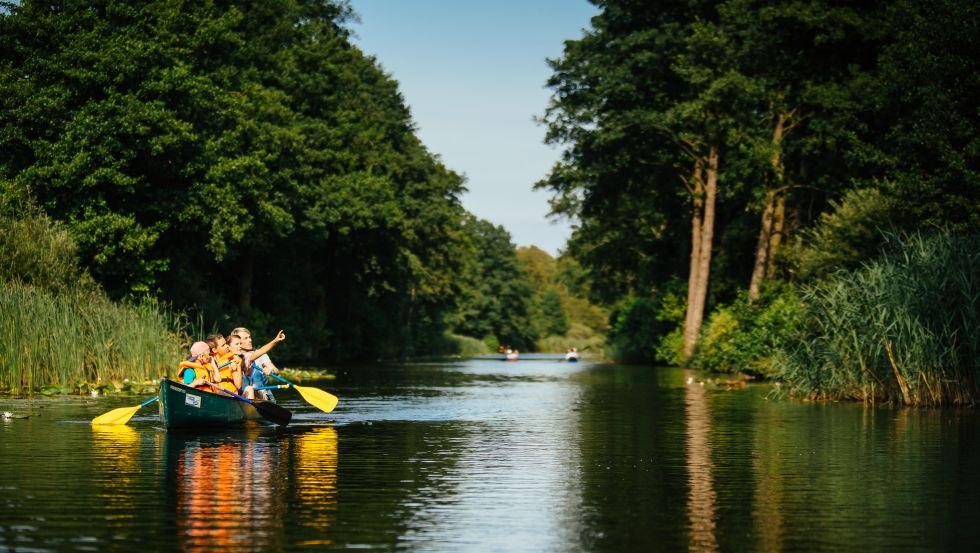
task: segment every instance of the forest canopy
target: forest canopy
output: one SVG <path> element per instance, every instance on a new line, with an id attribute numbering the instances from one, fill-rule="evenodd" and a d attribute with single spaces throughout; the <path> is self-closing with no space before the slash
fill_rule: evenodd
<path id="1" fill-rule="evenodd" d="M 705 315 L 745 293 L 750 305 L 762 301 L 766 286 L 805 285 L 842 269 L 854 269 L 881 253 L 886 233 L 911 233 L 928 229 L 960 233 L 980 227 L 980 140 L 976 126 L 980 83 L 976 45 L 980 32 L 980 8 L 969 0 L 874 2 L 763 2 L 752 0 L 639 2 L 630 0 L 593 0 L 601 10 L 581 39 L 566 41 L 562 57 L 550 60 L 552 100 L 543 118 L 549 143 L 563 148 L 562 158 L 536 187 L 551 191 L 553 212 L 579 220 L 568 249 L 594 276 L 596 298 L 614 306 L 640 306 L 666 325 L 644 325 L 645 358 L 651 359 L 659 341 L 662 360 L 688 362 L 696 353 Z M 678 294 L 686 296 L 680 315 L 674 307 Z"/>
<path id="2" fill-rule="evenodd" d="M 260 329 L 293 328 L 293 353 L 312 359 L 327 351 L 349 357 L 396 355 L 423 348 L 444 330 L 442 317 L 455 308 L 454 276 L 466 261 L 469 239 L 461 230 L 463 178 L 445 167 L 417 140 L 409 111 L 394 82 L 375 61 L 351 45 L 345 24 L 352 12 L 345 2 L 238 2 L 5 2 L 0 26 L 0 176 L 12 182 L 11 192 L 32 199 L 49 215 L 63 222 L 77 244 L 80 260 L 111 297 L 122 299 L 148 295 L 166 300 L 206 321 L 247 320 Z"/>

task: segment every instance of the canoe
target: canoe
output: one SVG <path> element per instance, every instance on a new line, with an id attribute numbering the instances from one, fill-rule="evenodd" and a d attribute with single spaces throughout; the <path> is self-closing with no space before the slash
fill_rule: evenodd
<path id="1" fill-rule="evenodd" d="M 199 390 L 169 379 L 163 379 L 160 386 L 159 401 L 161 421 L 167 429 L 186 428 L 200 428 L 204 429 L 222 426 L 240 424 L 247 420 L 262 418 L 254 406 L 233 397 Z"/>

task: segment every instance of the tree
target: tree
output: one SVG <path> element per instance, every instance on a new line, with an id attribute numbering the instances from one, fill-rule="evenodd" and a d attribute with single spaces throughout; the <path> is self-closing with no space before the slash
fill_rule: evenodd
<path id="1" fill-rule="evenodd" d="M 894 201 L 896 225 L 908 231 L 923 226 L 945 227 L 958 232 L 967 232 L 980 226 L 980 135 L 977 124 L 977 114 L 980 109 L 980 64 L 975 47 L 980 30 L 980 10 L 975 2 L 964 0 L 903 0 L 891 3 L 882 11 L 881 18 L 890 30 L 879 49 L 878 68 L 870 94 L 876 107 L 865 114 L 872 131 L 864 137 L 882 161 L 881 181 L 888 183 L 883 190 Z"/>
<path id="2" fill-rule="evenodd" d="M 458 292 L 452 275 L 458 272 L 467 242 L 461 231 L 463 178 L 444 167 L 414 136 L 414 125 L 396 84 L 373 60 L 351 45 L 344 24 L 351 12 L 347 2 L 275 0 L 267 2 L 165 4 L 148 2 L 67 3 L 57 6 L 31 1 L 8 5 L 0 20 L 0 149 L 11 154 L 0 160 L 0 177 L 11 180 L 15 194 L 34 197 L 50 216 L 63 222 L 78 244 L 81 262 L 114 298 L 150 293 L 203 314 L 208 321 L 265 320 L 273 310 L 279 323 L 297 328 L 282 352 L 305 358 L 399 356 L 429 347 L 442 332 Z"/>
<path id="3" fill-rule="evenodd" d="M 531 315 L 534 288 L 527 273 L 520 266 L 509 233 L 501 226 L 470 216 L 464 227 L 475 247 L 475 262 L 466 276 L 462 292 L 463 296 L 453 326 L 455 333 L 481 338 L 491 335 L 496 337 L 498 342 L 523 349 L 528 349 L 537 337 L 533 330 Z"/>
<path id="4" fill-rule="evenodd" d="M 676 270 L 677 251 L 665 255 L 664 248 L 674 249 L 684 226 L 690 229 L 685 239 L 689 245 L 687 317 L 685 323 L 684 356 L 692 354 L 706 307 L 712 259 L 716 209 L 724 154 L 749 116 L 754 83 L 730 68 L 732 46 L 711 22 L 718 18 L 710 3 L 669 2 L 652 5 L 613 1 L 601 3 L 604 11 L 593 19 L 594 30 L 578 41 L 567 41 L 564 57 L 551 63 L 555 72 L 548 84 L 556 91 L 544 119 L 550 128 L 545 141 L 569 145 L 561 161 L 538 187 L 549 187 L 557 194 L 552 204 L 554 212 L 577 216 L 583 222 L 571 249 L 601 272 L 618 272 L 626 287 L 615 291 L 618 296 L 635 292 L 645 297 L 656 282 L 665 282 Z M 669 266 L 667 273 L 653 279 L 648 268 Z M 633 267 L 620 265 L 612 259 L 631 259 Z M 687 211 L 690 215 L 686 225 L 676 215 Z M 636 270 L 639 262 L 644 264 L 642 273 Z M 635 222 L 638 229 L 625 232 Z"/>
<path id="5" fill-rule="evenodd" d="M 556 335 L 561 336 L 568 332 L 570 325 L 568 315 L 562 304 L 561 296 L 557 290 L 551 289 L 544 292 L 541 298 L 539 309 L 542 323 L 540 327 L 540 335 L 545 336 Z"/>

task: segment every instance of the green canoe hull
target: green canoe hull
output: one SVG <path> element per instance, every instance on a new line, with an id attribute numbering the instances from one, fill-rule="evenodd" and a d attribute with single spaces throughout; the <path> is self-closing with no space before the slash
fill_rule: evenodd
<path id="1" fill-rule="evenodd" d="M 158 404 L 160 409 L 161 421 L 167 429 L 186 429 L 190 428 L 209 429 L 214 427 L 240 424 L 247 420 L 262 418 L 255 408 L 248 403 L 232 397 L 199 390 L 168 379 L 162 379 L 160 387 Z"/>

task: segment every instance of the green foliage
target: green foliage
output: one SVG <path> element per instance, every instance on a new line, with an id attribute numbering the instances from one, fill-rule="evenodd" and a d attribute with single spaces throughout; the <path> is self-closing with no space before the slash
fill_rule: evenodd
<path id="1" fill-rule="evenodd" d="M 482 341 L 475 338 L 447 333 L 446 337 L 448 344 L 442 351 L 464 357 L 488 354 L 492 351 L 496 351 L 496 348 L 491 348 Z"/>
<path id="2" fill-rule="evenodd" d="M 539 308 L 541 316 L 542 324 L 540 327 L 541 334 L 545 336 L 552 335 L 563 335 L 569 331 L 570 324 L 568 315 L 563 307 L 560 294 L 556 290 L 552 289 L 545 292 L 542 297 Z"/>
<path id="3" fill-rule="evenodd" d="M 889 189 L 899 230 L 909 231 L 928 226 L 947 228 L 955 232 L 967 232 L 980 226 L 980 129 L 976 123 L 980 107 L 980 59 L 975 53 L 980 26 L 976 3 L 970 0 L 900 0 L 889 3 L 882 16 L 888 28 L 888 39 L 879 53 L 877 78 L 869 91 L 877 106 L 873 114 L 877 124 L 874 135 L 869 138 L 887 164 Z"/>
<path id="4" fill-rule="evenodd" d="M 0 198 L 0 392 L 29 395 L 35 393 L 111 393 L 119 391 L 143 392 L 146 382 L 166 376 L 181 357 L 178 336 L 183 324 L 171 311 L 150 300 L 123 304 L 111 302 L 76 262 L 76 245 L 59 222 L 51 219 L 29 200 L 17 199 L 6 191 Z"/>
<path id="5" fill-rule="evenodd" d="M 662 325 L 658 322 L 657 317 L 659 306 L 658 302 L 644 298 L 631 298 L 624 303 L 623 307 L 613 313 L 614 318 L 608 336 L 605 352 L 606 356 L 621 362 L 651 362 L 654 357 L 654 345 L 658 337 L 662 332 Z"/>
<path id="6" fill-rule="evenodd" d="M 465 228 L 475 248 L 472 263 L 464 275 L 461 300 L 453 321 L 454 332 L 468 336 L 494 336 L 498 343 L 526 350 L 533 344 L 536 337 L 531 317 L 534 297 L 534 287 L 530 277 L 519 262 L 509 233 L 502 227 L 474 217 L 468 217 Z"/>
<path id="7" fill-rule="evenodd" d="M 660 339 L 655 348 L 655 358 L 660 361 L 673 366 L 680 366 L 684 364 L 685 360 L 683 352 L 684 342 L 683 324 L 675 327 Z"/>
<path id="8" fill-rule="evenodd" d="M 656 319 L 661 323 L 661 335 L 653 338 L 655 349 L 655 358 L 660 361 L 671 365 L 678 366 L 684 362 L 683 347 L 683 324 L 686 313 L 686 285 L 678 280 L 672 280 L 665 288 L 660 298 Z"/>
<path id="9" fill-rule="evenodd" d="M 800 278 L 807 280 L 823 278 L 838 270 L 852 270 L 879 254 L 884 241 L 883 234 L 895 229 L 891 219 L 893 211 L 891 199 L 876 188 L 866 189 L 855 189 L 846 193 L 840 202 L 832 202 L 830 211 L 820 215 L 817 225 L 803 234 L 800 242 L 795 245 L 787 256 Z"/>
<path id="10" fill-rule="evenodd" d="M 272 0 L 267 2 L 170 4 L 111 1 L 97 5 L 65 4 L 54 10 L 41 1 L 16 2 L 0 15 L 0 163 L 0 173 L 18 196 L 33 196 L 48 216 L 63 223 L 77 245 L 80 263 L 113 298 L 140 297 L 147 293 L 188 309 L 209 328 L 274 319 L 268 331 L 288 328 L 291 338 L 278 353 L 301 360 L 397 357 L 437 349 L 460 291 L 456 279 L 468 257 L 469 240 L 461 230 L 463 179 L 443 166 L 414 136 L 414 124 L 395 83 L 374 60 L 353 47 L 343 26 L 352 12 L 345 1 Z"/>
<path id="11" fill-rule="evenodd" d="M 573 258 L 564 254 L 555 259 L 545 252 L 533 246 L 517 249 L 517 256 L 524 270 L 528 273 L 535 290 L 532 319 L 537 339 L 534 347 L 539 351 L 564 352 L 570 347 L 581 347 L 585 344 L 595 343 L 597 352 L 608 327 L 608 314 L 605 309 L 589 301 L 588 297 L 592 287 L 589 275 Z M 573 327 L 587 332 L 572 332 Z M 567 342 L 571 345 L 561 346 Z"/>
<path id="12" fill-rule="evenodd" d="M 802 305 L 792 287 L 775 285 L 765 290 L 758 302 L 750 303 L 745 292 L 732 304 L 718 307 L 711 315 L 704 328 L 695 354 L 691 361 L 692 367 L 719 372 L 743 372 L 766 376 L 772 373 L 773 354 L 780 349 L 788 346 L 798 333 L 803 314 Z"/>
<path id="13" fill-rule="evenodd" d="M 481 340 L 485 347 L 488 352 L 494 352 L 498 351 L 501 345 L 496 336 L 492 334 L 488 334 Z"/>
<path id="14" fill-rule="evenodd" d="M 650 283 L 666 279 L 672 272 L 682 270 L 685 254 L 685 197 L 679 192 L 676 165 L 684 162 L 671 156 L 677 149 L 661 108 L 684 93 L 682 81 L 670 68 L 682 51 L 684 32 L 679 20 L 698 11 L 676 4 L 660 5 L 620 2 L 603 3 L 603 12 L 593 19 L 593 27 L 580 40 L 566 41 L 562 58 L 548 61 L 554 72 L 548 83 L 555 93 L 542 121 L 547 125 L 546 142 L 566 148 L 548 176 L 534 186 L 553 191 L 552 211 L 581 221 L 569 244 L 568 252 L 591 273 L 593 299 L 608 305 L 629 294 L 643 295 Z"/>
<path id="15" fill-rule="evenodd" d="M 780 231 L 796 230 L 796 223 L 808 224 L 812 212 L 799 213 L 798 205 L 822 207 L 827 197 L 873 170 L 881 158 L 864 159 L 851 151 L 864 153 L 859 133 L 868 127 L 859 117 L 871 104 L 864 89 L 873 70 L 876 4 L 855 6 L 826 2 L 772 4 L 745 1 L 648 3 L 618 0 L 602 3 L 600 13 L 582 39 L 567 42 L 562 57 L 551 62 L 554 73 L 548 84 L 555 93 L 542 121 L 548 126 L 547 142 L 565 147 L 561 160 L 537 186 L 553 191 L 552 211 L 581 221 L 569 244 L 569 252 L 595 276 L 597 299 L 612 305 L 624 298 L 646 297 L 676 278 L 684 278 L 690 270 L 692 214 L 699 213 L 705 165 L 709 152 L 718 154 L 717 202 L 713 204 L 713 231 L 709 306 L 734 301 L 752 271 L 763 202 L 777 193 L 786 200 L 790 223 Z M 654 343 L 660 359 L 676 363 L 682 336 L 677 324 L 657 333 Z"/>
<path id="16" fill-rule="evenodd" d="M 774 285 L 759 303 L 751 306 L 739 294 L 749 281 L 757 242 L 760 210 L 766 198 L 785 198 L 785 223 L 776 237 L 793 249 L 774 258 L 781 264 L 763 268 L 768 279 L 781 276 L 810 284 L 857 267 L 883 251 L 883 233 L 940 227 L 967 233 L 980 223 L 980 180 L 977 171 L 978 58 L 972 54 L 977 32 L 976 3 L 960 0 L 851 3 L 828 2 L 766 3 L 746 1 L 648 3 L 616 0 L 601 3 L 601 12 L 581 39 L 566 42 L 562 57 L 551 61 L 553 98 L 543 118 L 549 143 L 564 147 L 562 159 L 536 187 L 552 190 L 552 211 L 580 220 L 567 251 L 594 277 L 596 297 L 608 305 L 620 304 L 610 335 L 611 352 L 644 360 L 655 347 L 658 360 L 680 363 L 685 303 L 682 294 L 638 301 L 688 273 L 690 256 L 688 235 L 693 166 L 708 144 L 717 145 L 721 162 L 709 303 L 717 306 L 702 333 L 703 343 L 692 363 L 707 368 L 768 373 L 772 349 L 786 347 L 800 316 L 793 293 Z"/>
<path id="17" fill-rule="evenodd" d="M 564 353 L 574 346 L 582 354 L 598 354 L 603 353 L 606 337 L 602 334 L 597 334 L 592 327 L 572 322 L 568 331 L 563 335 L 553 335 L 544 337 L 538 340 L 535 345 L 538 351 Z"/>
<path id="18" fill-rule="evenodd" d="M 60 224 L 50 218 L 30 199 L 17 199 L 7 185 L 0 185 L 0 240 L 0 282 L 18 282 L 40 290 L 57 293 L 71 290 L 90 291 L 95 289 L 95 283 L 78 265 L 76 244 Z"/>
<path id="19" fill-rule="evenodd" d="M 892 402 L 926 405 L 975 403 L 980 395 L 977 358 L 980 353 L 980 255 L 976 250 L 977 234 L 955 235 L 945 232 L 930 236 L 917 235 L 893 241 L 884 256 L 853 272 L 840 272 L 828 281 L 807 289 L 804 294 L 805 314 L 800 333 L 784 345 L 775 365 L 775 374 L 789 383 L 792 394 L 823 399 L 855 399 L 867 402 Z"/>

